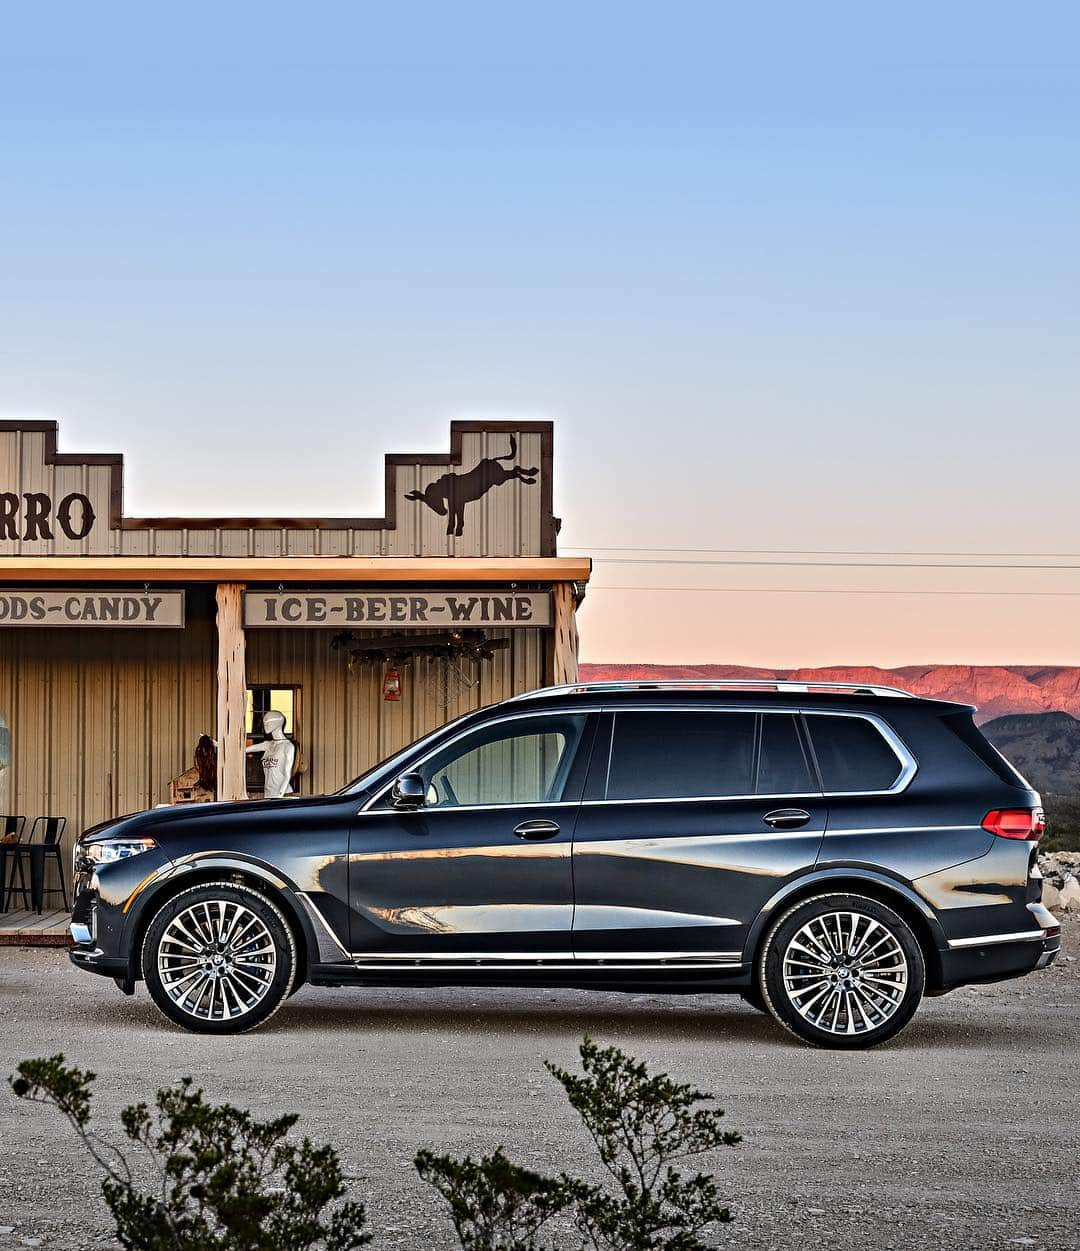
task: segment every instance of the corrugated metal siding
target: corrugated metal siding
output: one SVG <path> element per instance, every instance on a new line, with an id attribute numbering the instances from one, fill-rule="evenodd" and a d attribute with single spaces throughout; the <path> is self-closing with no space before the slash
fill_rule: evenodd
<path id="1" fill-rule="evenodd" d="M 87 540 L 71 541 L 55 525 L 53 541 L 0 540 L 0 555 L 79 555 L 265 557 L 326 555 L 447 556 L 531 556 L 544 554 L 541 482 L 507 481 L 491 488 L 480 500 L 466 505 L 463 536 L 446 535 L 447 521 L 420 500 L 406 500 L 408 491 L 421 491 L 447 473 L 466 473 L 484 458 L 506 456 L 510 437 L 502 432 L 472 432 L 462 435 L 462 465 L 398 465 L 396 483 L 397 529 L 211 528 L 113 530 L 109 528 L 111 471 L 108 465 L 45 465 L 45 434 L 40 431 L 0 431 L 0 491 L 43 492 L 56 504 L 71 491 L 85 494 L 91 501 L 97 520 Z M 514 464 L 543 471 L 542 434 L 524 431 L 517 436 L 518 452 Z"/>
<path id="2" fill-rule="evenodd" d="M 205 591 L 188 591 L 188 626 L 183 630 L 0 630 L 0 710 L 12 732 L 12 771 L 8 797 L 12 810 L 31 819 L 41 814 L 68 817 L 65 852 L 81 830 L 115 816 L 168 801 L 168 781 L 190 766 L 198 734 L 214 731 L 215 686 L 212 600 Z"/>
<path id="3" fill-rule="evenodd" d="M 382 699 L 383 665 L 362 663 L 349 672 L 344 654 L 330 650 L 331 633 L 324 630 L 258 630 L 248 631 L 247 678 L 249 685 L 299 685 L 301 689 L 299 740 L 308 768 L 300 786 L 304 794 L 332 791 L 395 751 L 454 717 L 544 684 L 545 634 L 539 630 L 514 630 L 492 635 L 509 638 L 511 646 L 481 666 L 475 687 L 447 681 L 447 661 L 419 659 L 400 667 L 403 697 L 399 703 Z M 471 662 L 462 662 L 462 671 L 472 682 L 478 676 Z"/>
<path id="4" fill-rule="evenodd" d="M 57 526 L 52 527 L 55 539 L 51 542 L 38 540 L 28 542 L 0 539 L 0 555 L 98 555 L 110 553 L 112 544 L 109 530 L 111 471 L 106 465 L 45 465 L 45 435 L 37 431 L 0 431 L 0 491 L 14 491 L 20 495 L 28 493 L 44 493 L 52 498 L 54 505 L 70 492 L 84 494 L 90 500 L 97 520 L 89 537 L 80 541 L 69 540 Z"/>

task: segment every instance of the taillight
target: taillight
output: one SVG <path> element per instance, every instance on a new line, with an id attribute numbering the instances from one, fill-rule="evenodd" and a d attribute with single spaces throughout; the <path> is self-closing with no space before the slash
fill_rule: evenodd
<path id="1" fill-rule="evenodd" d="M 993 810 L 988 812 L 982 823 L 982 827 L 992 834 L 1000 837 L 1018 840 L 1037 841 L 1046 829 L 1043 808 L 1034 809 L 1011 809 Z"/>

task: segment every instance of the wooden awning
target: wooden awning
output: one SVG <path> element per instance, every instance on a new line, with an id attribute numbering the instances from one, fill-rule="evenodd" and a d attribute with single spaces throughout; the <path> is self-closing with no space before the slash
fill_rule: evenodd
<path id="1" fill-rule="evenodd" d="M 47 582 L 115 584 L 130 583 L 431 583 L 587 582 L 592 571 L 589 558 L 534 557 L 478 558 L 434 557 L 307 557 L 279 558 L 45 556 L 41 557 L 0 557 L 0 581 L 10 584 Z"/>

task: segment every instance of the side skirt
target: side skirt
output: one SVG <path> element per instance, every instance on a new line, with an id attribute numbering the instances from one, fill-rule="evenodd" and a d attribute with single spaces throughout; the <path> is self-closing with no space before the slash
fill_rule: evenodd
<path id="1" fill-rule="evenodd" d="M 645 966 L 585 965 L 490 967 L 463 966 L 449 967 L 377 967 L 335 963 L 311 965 L 308 981 L 315 985 L 413 988 L 469 986 L 474 987 L 578 989 L 660 994 L 683 994 L 736 992 L 750 983 L 750 972 L 740 964 L 688 968 Z"/>

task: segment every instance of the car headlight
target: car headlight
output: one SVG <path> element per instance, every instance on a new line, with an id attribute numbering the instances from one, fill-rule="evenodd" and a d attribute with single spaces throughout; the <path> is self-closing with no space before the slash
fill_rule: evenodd
<path id="1" fill-rule="evenodd" d="M 92 842 L 81 846 L 80 850 L 83 857 L 92 864 L 105 864 L 127 859 L 156 848 L 157 844 L 152 838 L 117 838 L 98 842 Z"/>

